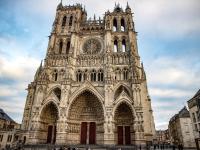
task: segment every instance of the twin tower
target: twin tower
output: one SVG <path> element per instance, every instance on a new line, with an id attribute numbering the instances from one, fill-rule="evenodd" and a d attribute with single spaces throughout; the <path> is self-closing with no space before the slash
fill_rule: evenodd
<path id="1" fill-rule="evenodd" d="M 71 6 L 63 6 L 61 2 L 57 7 L 56 15 L 49 41 L 46 56 L 44 60 L 44 64 L 39 66 L 35 75 L 34 80 L 28 86 L 28 93 L 25 106 L 22 125 L 27 144 L 53 143 L 58 144 L 91 144 L 114 145 L 124 145 L 147 144 L 152 142 L 155 132 L 154 120 L 151 105 L 151 100 L 148 93 L 146 77 L 145 72 L 138 53 L 137 40 L 131 9 L 128 5 L 124 11 L 119 5 L 115 5 L 114 11 L 106 11 L 103 19 L 99 18 L 87 19 L 87 11 L 79 4 Z"/>

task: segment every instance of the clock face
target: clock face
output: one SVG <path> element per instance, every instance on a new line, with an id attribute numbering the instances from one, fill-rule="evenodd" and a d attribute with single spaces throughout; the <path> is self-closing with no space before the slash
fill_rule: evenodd
<path id="1" fill-rule="evenodd" d="M 83 45 L 83 52 L 86 54 L 96 54 L 100 52 L 102 47 L 101 43 L 98 39 L 94 38 L 91 38 L 91 39 L 86 40 Z"/>

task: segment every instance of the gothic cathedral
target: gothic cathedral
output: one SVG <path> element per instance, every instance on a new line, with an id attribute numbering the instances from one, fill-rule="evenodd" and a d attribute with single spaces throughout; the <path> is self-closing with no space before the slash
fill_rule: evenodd
<path id="1" fill-rule="evenodd" d="M 28 144 L 48 143 L 63 144 L 91 144 L 114 145 L 126 145 L 145 144 L 153 140 L 155 132 L 155 127 L 151 104 L 151 100 L 148 93 L 146 75 L 138 53 L 137 40 L 137 32 L 135 31 L 132 13 L 131 9 L 127 3 L 125 11 L 119 5 L 115 5 L 114 10 L 105 12 L 103 19 L 99 18 L 87 19 L 87 11 L 79 4 L 71 6 L 64 6 L 61 2 L 57 7 L 56 15 L 49 40 L 46 57 L 37 70 L 33 81 L 28 86 L 28 93 L 25 106 L 22 124 L 22 128 L 25 132 Z"/>

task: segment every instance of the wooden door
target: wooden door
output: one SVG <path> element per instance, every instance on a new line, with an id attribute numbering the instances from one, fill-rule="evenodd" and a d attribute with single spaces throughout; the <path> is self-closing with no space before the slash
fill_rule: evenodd
<path id="1" fill-rule="evenodd" d="M 131 143 L 131 139 L 130 126 L 125 126 L 125 145 L 130 145 Z"/>
<path id="2" fill-rule="evenodd" d="M 90 122 L 89 131 L 89 144 L 95 144 L 96 142 L 96 123 L 94 122 Z"/>
<path id="3" fill-rule="evenodd" d="M 123 126 L 119 126 L 117 127 L 118 137 L 118 145 L 123 145 Z"/>
<path id="4" fill-rule="evenodd" d="M 53 144 L 55 144 L 56 140 L 56 126 L 54 126 L 54 135 L 53 140 Z"/>
<path id="5" fill-rule="evenodd" d="M 51 143 L 52 135 L 53 127 L 54 126 L 50 125 L 48 127 L 47 139 L 47 143 Z"/>
<path id="6" fill-rule="evenodd" d="M 87 122 L 82 122 L 81 125 L 81 138 L 80 143 L 83 144 L 87 144 Z"/>

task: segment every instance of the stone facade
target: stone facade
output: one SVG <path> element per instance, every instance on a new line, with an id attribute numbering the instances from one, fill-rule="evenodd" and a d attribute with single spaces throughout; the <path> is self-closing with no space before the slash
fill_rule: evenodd
<path id="1" fill-rule="evenodd" d="M 169 132 L 168 128 L 167 130 L 156 130 L 156 142 L 154 143 L 159 144 L 170 144 Z"/>
<path id="2" fill-rule="evenodd" d="M 195 147 L 195 143 L 194 138 L 192 126 L 190 117 L 189 112 L 185 106 L 183 109 L 179 111 L 179 113 L 175 115 L 170 119 L 169 123 L 169 127 L 170 139 L 172 143 L 172 144 L 179 145 L 183 145 L 183 147 Z"/>
<path id="3" fill-rule="evenodd" d="M 135 30 L 131 8 L 127 5 L 125 11 L 117 4 L 112 12 L 107 11 L 102 20 L 101 18 L 87 19 L 87 11 L 79 4 L 71 6 L 63 6 L 61 2 L 57 7 L 56 15 L 51 34 L 49 40 L 46 57 L 43 64 L 40 65 L 35 75 L 34 80 L 28 86 L 28 93 L 25 106 L 23 118 L 22 128 L 25 132 L 28 144 L 48 143 L 65 144 L 115 144 L 125 145 L 134 144 L 145 144 L 153 140 L 155 133 L 155 128 L 151 100 L 147 88 L 147 82 L 145 72 L 138 53 L 137 40 L 137 33 Z"/>
<path id="4" fill-rule="evenodd" d="M 0 109 L 0 149 L 2 149 L 8 147 L 12 147 L 14 143 L 17 143 L 19 139 L 20 124 L 17 123 L 10 118 L 3 110 L 4 109 Z"/>
<path id="5" fill-rule="evenodd" d="M 200 149 L 200 116 L 199 118 L 200 110 L 200 105 L 199 107 L 200 101 L 200 89 L 188 102 L 188 104 L 190 115 L 191 120 L 193 129 L 194 136 L 197 148 Z"/>

